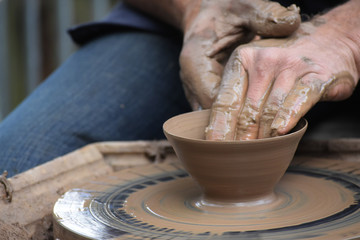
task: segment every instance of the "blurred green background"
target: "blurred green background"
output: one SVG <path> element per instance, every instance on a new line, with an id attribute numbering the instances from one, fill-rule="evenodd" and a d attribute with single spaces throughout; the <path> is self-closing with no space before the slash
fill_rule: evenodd
<path id="1" fill-rule="evenodd" d="M 36 86 L 69 56 L 72 52 L 76 50 L 76 46 L 71 40 L 66 31 L 68 28 L 77 24 L 95 20 L 102 19 L 118 1 L 116 0 L 0 0 L 0 122 L 13 109 L 29 94 L 33 91 Z"/>

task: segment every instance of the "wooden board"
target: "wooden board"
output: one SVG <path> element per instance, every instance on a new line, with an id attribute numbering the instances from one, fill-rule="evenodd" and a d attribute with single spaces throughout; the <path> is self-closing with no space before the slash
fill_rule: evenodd
<path id="1" fill-rule="evenodd" d="M 7 192 L 4 184 L 0 183 L 0 236 L 17 236 L 11 239 L 19 240 L 32 238 L 37 240 L 48 239 L 52 239 L 52 211 L 54 204 L 59 197 L 67 191 L 72 188 L 80 185 L 87 181 L 94 180 L 100 177 L 113 173 L 122 169 L 157 162 L 170 161 L 176 158 L 173 154 L 166 154 L 170 147 L 166 141 L 134 141 L 132 142 L 106 142 L 91 144 L 75 151 L 13 177 L 5 180 L 11 188 L 11 192 Z M 7 200 L 9 195 L 11 195 L 11 203 Z"/>

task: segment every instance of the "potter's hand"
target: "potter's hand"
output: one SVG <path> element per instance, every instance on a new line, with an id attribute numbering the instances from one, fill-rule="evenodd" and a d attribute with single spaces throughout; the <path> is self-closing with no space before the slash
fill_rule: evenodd
<path id="1" fill-rule="evenodd" d="M 295 5 L 285 8 L 277 3 L 263 0 L 204 0 L 192 5 L 192 9 L 185 14 L 183 19 L 184 39 L 184 45 L 180 56 L 181 74 L 187 98 L 194 109 L 198 109 L 199 105 L 204 108 L 210 108 L 218 92 L 221 79 L 225 63 L 228 59 L 232 51 L 240 44 L 246 43 L 252 40 L 255 35 L 266 36 L 287 36 L 294 32 L 298 27 L 300 23 L 299 9 Z"/>
<path id="2" fill-rule="evenodd" d="M 123 0 L 128 4 L 176 27 L 184 32 L 184 43 L 180 58 L 181 71 L 181 75 L 187 97 L 194 110 L 201 106 L 209 109 L 218 92 L 222 74 L 225 63 L 233 50 L 240 44 L 249 42 L 257 35 L 267 37 L 271 37 L 288 36 L 296 30 L 300 23 L 299 9 L 295 5 L 285 8 L 278 4 L 267 0 L 158 0 L 154 1 L 144 0 Z"/>
<path id="3" fill-rule="evenodd" d="M 272 39 L 262 40 L 238 47 L 232 54 L 226 66 L 218 96 L 212 107 L 210 123 L 207 129 L 207 139 L 220 140 L 253 139 L 285 134 L 293 128 L 301 117 L 317 102 L 328 100 L 335 101 L 345 99 L 351 95 L 359 79 L 360 71 L 360 19 L 356 16 L 360 9 L 360 1 L 355 0 L 333 10 L 321 17 L 316 18 L 310 23 L 303 23 L 292 37 L 285 39 Z M 341 12 L 345 12 L 345 16 L 353 13 L 355 17 L 352 19 L 346 18 L 346 24 L 342 24 Z"/>

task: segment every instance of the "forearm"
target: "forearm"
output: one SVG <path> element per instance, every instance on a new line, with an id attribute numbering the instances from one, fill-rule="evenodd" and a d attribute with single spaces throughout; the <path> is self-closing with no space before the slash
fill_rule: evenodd
<path id="1" fill-rule="evenodd" d="M 201 1 L 195 0 L 158 0 L 154 1 L 144 0 L 125 0 L 126 3 L 136 8 L 165 22 L 181 30 L 183 30 L 186 23 L 186 19 L 191 18 L 191 16 L 195 14 L 196 11 L 198 11 L 201 3 Z"/>
<path id="2" fill-rule="evenodd" d="M 323 15 L 318 17 L 315 21 L 317 21 L 321 24 L 322 22 L 324 26 L 320 25 L 319 30 L 323 27 L 325 29 L 329 28 L 329 27 L 333 29 L 335 35 L 340 36 L 340 38 L 336 38 L 333 40 L 340 40 L 345 42 L 353 52 L 357 67 L 360 75 L 360 20 L 359 16 L 360 10 L 360 0 L 351 0 L 346 3 L 335 8 Z"/>

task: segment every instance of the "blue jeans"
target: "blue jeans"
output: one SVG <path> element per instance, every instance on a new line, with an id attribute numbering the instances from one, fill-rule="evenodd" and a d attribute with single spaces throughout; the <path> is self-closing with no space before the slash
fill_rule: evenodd
<path id="1" fill-rule="evenodd" d="M 182 44 L 181 40 L 151 33 L 135 31 L 127 31 L 110 34 L 97 39 L 83 46 L 47 79 L 21 104 L 5 119 L 0 124 L 0 172 L 7 170 L 11 176 L 70 152 L 87 144 L 100 141 L 143 140 L 163 139 L 162 123 L 172 116 L 191 110 L 185 98 L 179 76 L 179 70 L 178 59 Z"/>

